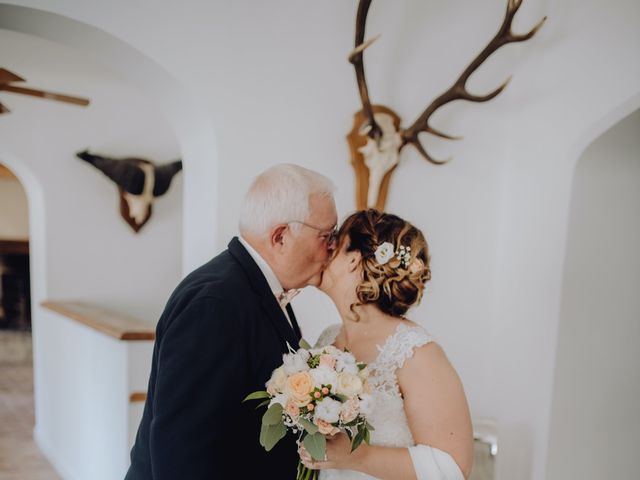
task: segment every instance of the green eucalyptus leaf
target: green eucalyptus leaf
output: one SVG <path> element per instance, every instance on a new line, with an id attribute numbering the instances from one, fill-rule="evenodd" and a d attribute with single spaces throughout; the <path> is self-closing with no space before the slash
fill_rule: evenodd
<path id="1" fill-rule="evenodd" d="M 325 436 L 318 432 L 314 434 L 306 436 L 303 443 L 305 448 L 314 459 L 318 461 L 324 461 L 326 450 L 326 440 Z"/>
<path id="2" fill-rule="evenodd" d="M 242 402 L 248 401 L 249 400 L 253 400 L 266 398 L 270 398 L 270 394 L 266 391 L 256 391 L 246 396 Z"/>
<path id="3" fill-rule="evenodd" d="M 256 409 L 257 409 L 264 406 L 269 404 L 271 400 L 269 399 L 267 399 L 257 405 L 255 408 Z"/>
<path id="4" fill-rule="evenodd" d="M 263 447 L 264 447 L 266 451 L 270 451 L 277 443 L 281 439 L 286 435 L 286 427 L 281 423 L 274 425 L 267 425 L 264 437 Z"/>
<path id="5" fill-rule="evenodd" d="M 301 338 L 299 342 L 299 346 L 304 349 L 308 350 L 312 348 L 310 344 L 303 338 Z"/>
<path id="6" fill-rule="evenodd" d="M 298 417 L 297 422 L 304 428 L 307 433 L 311 435 L 315 434 L 318 430 L 318 428 L 315 424 L 303 417 Z"/>
<path id="7" fill-rule="evenodd" d="M 267 431 L 269 426 L 263 423 L 261 426 L 259 440 L 260 445 L 264 447 L 265 445 L 265 440 Z"/>
<path id="8" fill-rule="evenodd" d="M 282 405 L 278 403 L 274 403 L 264 414 L 262 418 L 262 424 L 273 425 L 280 424 L 282 421 L 282 415 L 283 409 Z"/>

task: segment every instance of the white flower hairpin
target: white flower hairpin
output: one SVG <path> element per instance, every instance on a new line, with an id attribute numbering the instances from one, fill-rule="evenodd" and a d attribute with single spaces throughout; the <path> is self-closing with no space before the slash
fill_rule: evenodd
<path id="1" fill-rule="evenodd" d="M 380 265 L 384 265 L 394 258 L 400 261 L 400 267 L 407 269 L 412 273 L 416 273 L 420 271 L 424 268 L 424 263 L 416 256 L 412 261 L 411 251 L 411 247 L 401 245 L 398 249 L 394 251 L 394 247 L 392 243 L 388 242 L 384 242 L 376 248 L 375 253 L 376 262 Z"/>
<path id="2" fill-rule="evenodd" d="M 374 253 L 376 261 L 379 265 L 383 265 L 389 262 L 393 258 L 395 254 L 394 250 L 394 246 L 389 242 L 384 242 L 377 247 Z"/>
<path id="3" fill-rule="evenodd" d="M 390 261 L 394 256 L 400 261 L 400 265 L 404 268 L 407 268 L 411 263 L 411 246 L 401 246 L 396 250 L 394 252 L 394 247 L 392 243 L 388 242 L 384 242 L 375 249 L 375 256 L 376 260 L 379 265 L 384 265 Z"/>
<path id="4" fill-rule="evenodd" d="M 400 261 L 403 268 L 407 268 L 411 263 L 411 247 L 409 246 L 406 247 L 401 245 L 396 252 L 396 258 Z"/>

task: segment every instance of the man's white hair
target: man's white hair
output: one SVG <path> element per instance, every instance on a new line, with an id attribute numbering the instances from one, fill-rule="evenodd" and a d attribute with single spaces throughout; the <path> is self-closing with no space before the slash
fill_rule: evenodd
<path id="1" fill-rule="evenodd" d="M 303 222 L 307 221 L 310 211 L 309 197 L 314 194 L 325 195 L 332 198 L 335 187 L 332 181 L 323 175 L 311 170 L 292 164 L 279 164 L 268 169 L 256 177 L 245 196 L 241 209 L 239 224 L 240 233 L 247 233 L 262 234 L 268 232 L 270 228 L 276 225 L 294 221 Z M 293 223 L 292 228 L 297 230 L 301 228 L 301 224 Z"/>

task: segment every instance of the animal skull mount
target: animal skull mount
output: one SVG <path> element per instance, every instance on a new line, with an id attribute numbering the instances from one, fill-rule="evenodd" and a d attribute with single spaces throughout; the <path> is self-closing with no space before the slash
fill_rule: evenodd
<path id="1" fill-rule="evenodd" d="M 505 17 L 497 33 L 479 54 L 472 61 L 449 89 L 438 96 L 408 128 L 402 128 L 400 117 L 391 109 L 385 106 L 371 104 L 366 83 L 363 60 L 363 53 L 379 36 L 364 41 L 366 20 L 371 0 L 360 0 L 357 11 L 355 37 L 355 48 L 349 56 L 349 61 L 354 65 L 361 101 L 363 108 L 355 114 L 352 130 L 347 136 L 351 155 L 351 161 L 356 175 L 356 204 L 358 209 L 373 208 L 384 211 L 391 176 L 399 164 L 400 152 L 405 145 L 412 144 L 428 162 L 437 165 L 442 165 L 451 159 L 440 160 L 433 158 L 419 141 L 418 135 L 423 132 L 451 140 L 456 140 L 462 138 L 449 135 L 436 129 L 429 124 L 429 120 L 433 113 L 441 107 L 455 100 L 465 100 L 475 102 L 486 102 L 500 94 L 509 82 L 510 78 L 488 95 L 476 95 L 467 91 L 466 84 L 469 78 L 490 55 L 504 45 L 528 40 L 535 34 L 546 20 L 546 15 L 527 34 L 514 34 L 511 30 L 513 18 L 522 4 L 522 0 L 507 0 L 507 7 Z"/>
<path id="2" fill-rule="evenodd" d="M 119 189 L 121 215 L 136 233 L 146 224 L 152 213 L 152 207 L 154 199 L 166 193 L 174 176 L 182 169 L 182 162 L 179 160 L 162 165 L 157 165 L 148 160 L 137 158 L 114 159 L 92 154 L 85 150 L 75 155 L 81 159 L 94 166 L 116 183 Z"/>

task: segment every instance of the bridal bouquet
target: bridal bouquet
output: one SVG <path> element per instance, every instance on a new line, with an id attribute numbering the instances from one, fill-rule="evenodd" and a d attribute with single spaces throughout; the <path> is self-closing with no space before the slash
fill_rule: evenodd
<path id="1" fill-rule="evenodd" d="M 326 435 L 333 435 L 341 431 L 347 434 L 352 443 L 352 452 L 363 442 L 369 443 L 370 431 L 374 430 L 365 417 L 371 410 L 371 397 L 368 393 L 366 364 L 357 362 L 350 352 L 340 350 L 333 346 L 312 349 L 303 339 L 297 352 L 290 348 L 290 353 L 283 355 L 283 365 L 275 370 L 266 385 L 266 391 L 257 391 L 247 396 L 244 401 L 260 399 L 264 400 L 256 408 L 269 405 L 262 418 L 260 444 L 269 452 L 289 430 L 298 435 L 298 440 L 315 460 L 321 461 L 325 459 L 326 445 Z M 317 470 L 310 470 L 299 462 L 297 474 L 297 480 L 317 478 Z"/>

